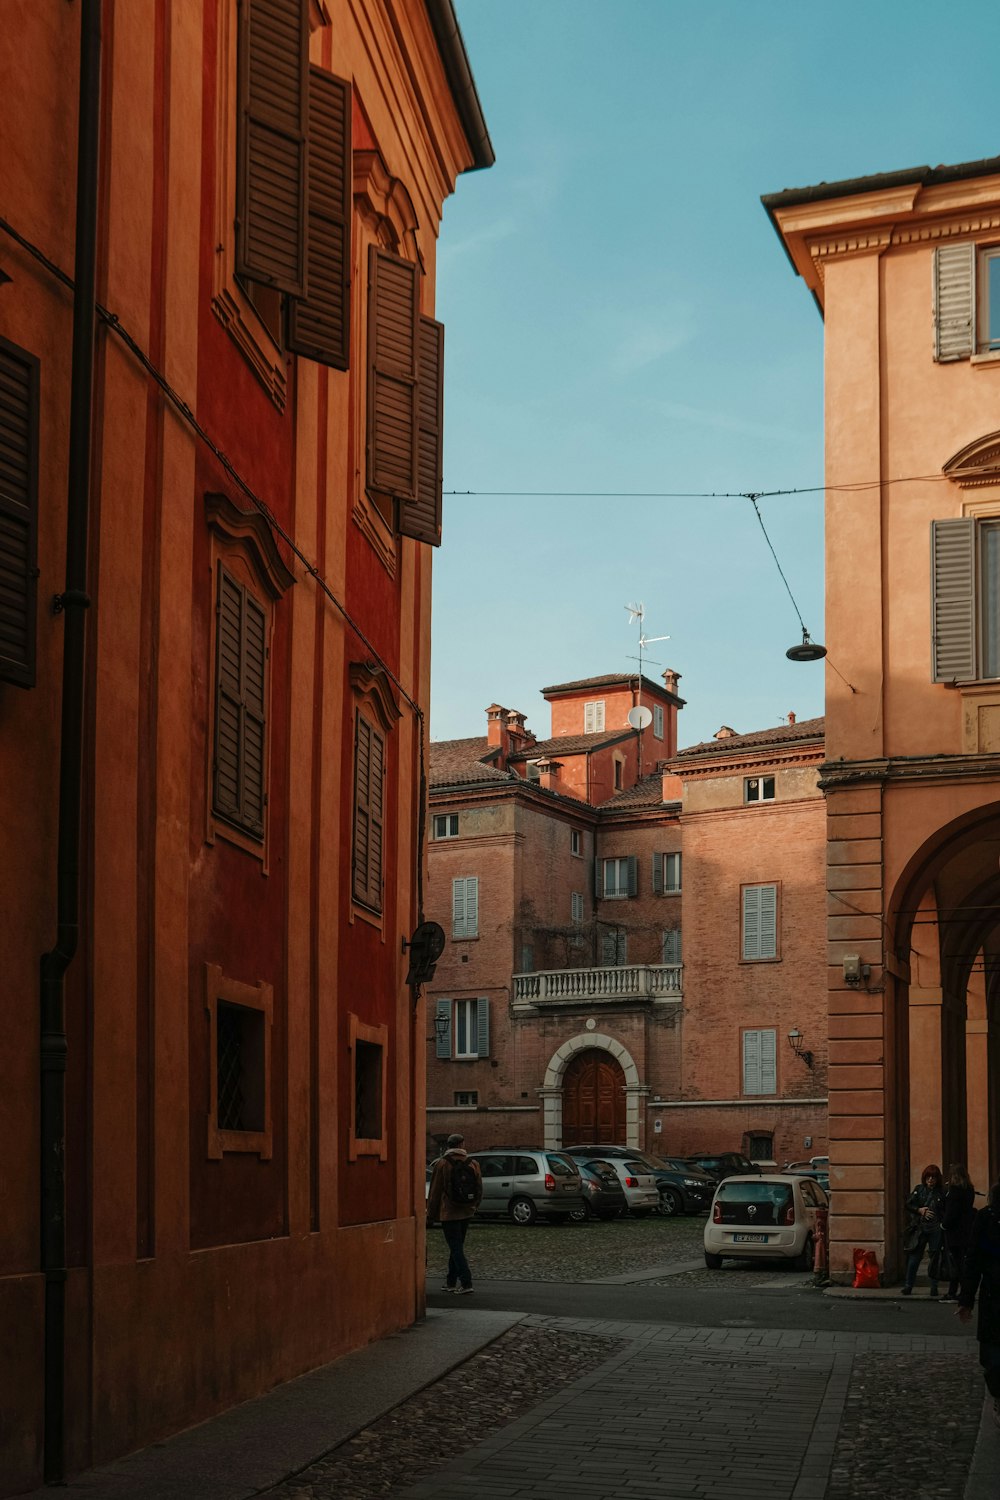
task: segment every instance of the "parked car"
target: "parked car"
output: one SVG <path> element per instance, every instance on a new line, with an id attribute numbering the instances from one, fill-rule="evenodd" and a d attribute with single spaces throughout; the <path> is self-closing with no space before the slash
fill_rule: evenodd
<path id="1" fill-rule="evenodd" d="M 479 1164 L 484 1191 L 478 1214 L 484 1216 L 509 1216 L 515 1224 L 526 1226 L 534 1223 L 540 1215 L 554 1222 L 565 1222 L 573 1212 L 585 1206 L 586 1200 L 577 1163 L 565 1153 L 534 1148 L 514 1148 L 470 1153 L 470 1158 Z"/>
<path id="2" fill-rule="evenodd" d="M 573 1146 L 566 1149 L 566 1154 L 577 1161 L 587 1161 L 598 1155 L 613 1167 L 626 1193 L 629 1212 L 637 1217 L 644 1217 L 659 1206 L 659 1196 L 654 1172 L 648 1162 L 641 1159 L 642 1154 L 624 1147 L 596 1145 L 592 1146 Z"/>
<path id="3" fill-rule="evenodd" d="M 705 1265 L 710 1269 L 720 1269 L 725 1258 L 780 1258 L 792 1260 L 797 1270 L 811 1270 L 814 1263 L 817 1212 L 828 1207 L 828 1199 L 822 1188 L 810 1177 L 779 1174 L 728 1177 L 718 1184 L 704 1232 Z"/>
<path id="4" fill-rule="evenodd" d="M 669 1216 L 679 1213 L 696 1213 L 706 1211 L 710 1205 L 716 1179 L 684 1161 L 657 1157 L 648 1153 L 617 1145 L 597 1144 L 593 1146 L 574 1146 L 565 1149 L 578 1160 L 581 1154 L 595 1152 L 611 1162 L 629 1158 L 654 1175 L 658 1194 L 657 1206 L 660 1213 Z"/>
<path id="5" fill-rule="evenodd" d="M 696 1153 L 688 1155 L 683 1159 L 689 1164 L 698 1166 L 717 1181 L 733 1175 L 747 1175 L 760 1174 L 761 1168 L 739 1152 L 722 1152 L 720 1153 Z"/>
<path id="6" fill-rule="evenodd" d="M 830 1178 L 828 1162 L 828 1158 L 818 1157 L 805 1161 L 786 1163 L 781 1170 L 783 1174 L 790 1174 L 809 1177 L 818 1182 L 829 1197 L 830 1189 Z"/>
<path id="7" fill-rule="evenodd" d="M 607 1160 L 574 1158 L 580 1171 L 585 1198 L 585 1207 L 572 1213 L 571 1218 L 577 1222 L 589 1217 L 607 1221 L 628 1212 L 628 1202 L 625 1190 L 613 1166 Z"/>

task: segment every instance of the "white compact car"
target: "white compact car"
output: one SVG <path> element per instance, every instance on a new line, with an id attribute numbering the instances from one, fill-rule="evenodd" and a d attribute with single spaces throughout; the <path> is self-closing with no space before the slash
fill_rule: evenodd
<path id="1" fill-rule="evenodd" d="M 625 1191 L 628 1212 L 635 1217 L 644 1217 L 659 1207 L 660 1200 L 656 1177 L 644 1162 L 626 1157 L 606 1157 L 608 1164 L 614 1169 Z"/>
<path id="2" fill-rule="evenodd" d="M 814 1264 L 817 1214 L 828 1207 L 827 1195 L 819 1184 L 811 1178 L 776 1173 L 750 1177 L 730 1177 L 718 1184 L 704 1232 L 705 1265 L 712 1270 L 720 1268 L 724 1258 L 781 1258 L 793 1260 L 796 1269 L 811 1270 Z"/>

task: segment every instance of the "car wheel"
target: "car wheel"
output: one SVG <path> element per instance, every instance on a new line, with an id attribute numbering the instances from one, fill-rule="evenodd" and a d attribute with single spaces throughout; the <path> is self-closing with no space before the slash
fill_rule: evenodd
<path id="1" fill-rule="evenodd" d="M 533 1224 L 537 1218 L 537 1211 L 532 1201 L 524 1197 L 518 1197 L 511 1201 L 509 1208 L 509 1214 L 514 1223 L 521 1226 L 528 1226 Z"/>
<path id="2" fill-rule="evenodd" d="M 588 1206 L 583 1206 L 569 1213 L 569 1218 L 572 1222 L 577 1223 L 585 1222 L 590 1215 L 590 1210 Z"/>
<path id="3" fill-rule="evenodd" d="M 721 1268 L 723 1263 L 723 1256 L 705 1251 L 704 1256 L 705 1264 L 708 1269 L 717 1270 Z"/>
<path id="4" fill-rule="evenodd" d="M 802 1250 L 795 1260 L 795 1269 L 803 1271 L 810 1271 L 814 1269 L 815 1263 L 815 1245 L 812 1235 L 807 1235 Z"/>
<path id="5" fill-rule="evenodd" d="M 669 1187 L 664 1187 L 660 1192 L 659 1214 L 666 1216 L 676 1216 L 681 1213 L 683 1206 L 681 1198 L 675 1190 Z"/>

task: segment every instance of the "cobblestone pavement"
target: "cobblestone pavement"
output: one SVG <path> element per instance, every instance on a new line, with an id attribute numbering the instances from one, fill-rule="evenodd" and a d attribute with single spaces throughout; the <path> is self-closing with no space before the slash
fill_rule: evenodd
<path id="1" fill-rule="evenodd" d="M 466 1432 L 479 1439 L 502 1427 L 560 1388 L 584 1376 L 626 1346 L 622 1340 L 522 1325 L 501 1337 L 426 1390 L 418 1394 L 290 1480 L 265 1492 L 278 1500 L 368 1500 L 395 1493 L 424 1474 L 435 1471 L 453 1452 Z"/>
<path id="2" fill-rule="evenodd" d="M 753 1500 L 861 1500 L 936 1500 L 963 1496 L 982 1405 L 982 1385 L 972 1345 L 932 1336 L 842 1334 L 825 1331 L 718 1330 L 536 1317 L 525 1325 L 629 1340 L 625 1348 L 445 1466 L 437 1473 L 397 1492 L 415 1500 L 550 1500 L 572 1496 L 574 1500 Z"/>
<path id="3" fill-rule="evenodd" d="M 605 1223 L 591 1222 L 558 1226 L 539 1223 L 526 1229 L 505 1222 L 477 1220 L 471 1228 L 465 1248 L 475 1280 L 574 1281 L 640 1273 L 678 1262 L 690 1261 L 703 1255 L 704 1216 L 669 1218 L 653 1215 L 645 1219 L 620 1219 Z M 447 1258 L 440 1228 L 428 1230 L 428 1262 L 431 1269 L 445 1266 Z"/>

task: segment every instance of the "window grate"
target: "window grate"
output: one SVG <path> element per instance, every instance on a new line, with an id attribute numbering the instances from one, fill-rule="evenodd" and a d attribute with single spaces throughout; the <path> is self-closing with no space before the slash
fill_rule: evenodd
<path id="1" fill-rule="evenodd" d="M 220 1003 L 217 1015 L 217 1038 L 218 1128 L 225 1130 L 242 1130 L 246 1128 L 244 1124 L 243 1061 L 243 1028 L 234 1008 Z"/>

